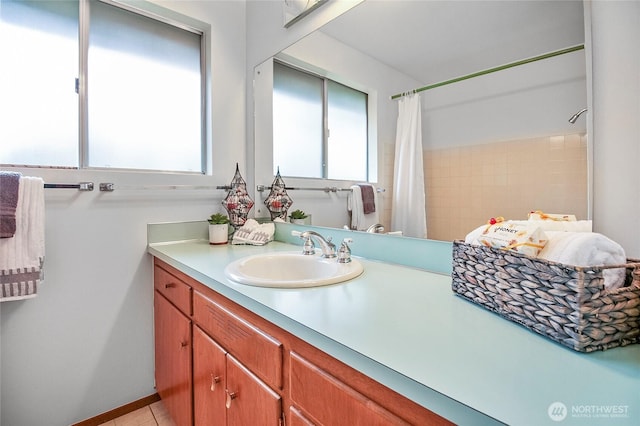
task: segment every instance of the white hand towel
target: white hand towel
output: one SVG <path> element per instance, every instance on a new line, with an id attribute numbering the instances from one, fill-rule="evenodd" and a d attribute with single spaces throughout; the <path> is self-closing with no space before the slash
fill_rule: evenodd
<path id="1" fill-rule="evenodd" d="M 273 240 L 274 232 L 275 234 L 275 227 L 273 223 L 269 223 L 259 224 L 255 219 L 248 219 L 243 226 L 235 231 L 232 240 L 232 244 L 264 245 Z"/>
<path id="2" fill-rule="evenodd" d="M 37 293 L 37 287 L 43 276 L 42 266 L 45 254 L 44 243 L 44 182 L 41 178 L 21 176 L 16 210 L 16 231 L 14 237 L 0 239 L 0 301 L 18 300 L 35 297 Z"/>
<path id="3" fill-rule="evenodd" d="M 617 243 L 599 233 L 579 232 L 547 232 L 548 241 L 543 250 L 537 256 L 544 259 L 569 265 L 586 267 L 595 266 L 624 265 L 627 261 L 624 249 Z M 615 268 L 603 270 L 604 284 L 605 288 L 609 290 L 620 288 L 625 283 L 626 268 Z"/>
<path id="4" fill-rule="evenodd" d="M 366 230 L 371 226 L 379 223 L 379 218 L 378 207 L 374 212 L 367 214 L 364 213 L 364 209 L 361 189 L 359 185 L 352 185 L 351 190 L 347 198 L 347 207 L 351 214 L 351 229 L 360 230 Z M 373 190 L 374 192 L 374 198 L 377 197 L 377 192 L 374 186 Z M 377 206 L 377 199 L 376 204 Z"/>

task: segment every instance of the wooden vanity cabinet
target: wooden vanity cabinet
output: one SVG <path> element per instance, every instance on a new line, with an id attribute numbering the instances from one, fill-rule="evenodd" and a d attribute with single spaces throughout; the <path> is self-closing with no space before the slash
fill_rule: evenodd
<path id="1" fill-rule="evenodd" d="M 154 308 L 155 362 L 155 371 L 156 389 L 175 422 L 179 425 L 192 425 L 192 365 L 191 350 L 190 287 L 175 277 L 160 268 L 156 267 L 154 271 L 155 275 Z"/>
<path id="2" fill-rule="evenodd" d="M 224 424 L 237 426 L 252 425 L 279 425 L 283 417 L 281 395 L 272 388 L 280 390 L 282 385 L 283 344 L 218 303 L 196 291 L 193 296 L 194 339 L 194 408 L 196 425 Z M 220 387 L 211 384 L 207 390 L 207 383 L 217 378 L 225 385 Z M 205 406 L 209 401 L 215 408 Z M 227 410 L 222 414 L 221 406 Z"/>
<path id="3" fill-rule="evenodd" d="M 155 259 L 156 377 L 158 392 L 178 426 L 199 425 L 263 426 L 408 425 L 451 425 L 448 421 L 332 357 L 161 261 Z M 174 282 L 178 276 L 183 286 Z"/>
<path id="4" fill-rule="evenodd" d="M 209 426 L 226 425 L 233 426 L 256 425 L 279 425 L 282 418 L 282 410 L 281 397 L 256 376 L 197 326 L 193 326 L 194 387 L 194 425 L 199 426 Z"/>

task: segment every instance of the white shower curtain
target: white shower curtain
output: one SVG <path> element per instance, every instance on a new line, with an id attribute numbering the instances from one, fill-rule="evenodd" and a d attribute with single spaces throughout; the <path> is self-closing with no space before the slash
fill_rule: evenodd
<path id="1" fill-rule="evenodd" d="M 394 184 L 391 227 L 391 231 L 402 231 L 405 236 L 423 238 L 427 237 L 425 195 L 421 122 L 421 103 L 419 94 L 412 94 L 399 99 L 399 111 L 397 123 L 394 172 Z"/>

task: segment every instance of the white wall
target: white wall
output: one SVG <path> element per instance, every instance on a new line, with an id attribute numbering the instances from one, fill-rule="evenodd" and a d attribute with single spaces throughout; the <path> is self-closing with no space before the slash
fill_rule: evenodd
<path id="1" fill-rule="evenodd" d="M 574 52 L 504 70 L 422 92 L 424 147 L 428 149 L 448 148 L 475 144 L 586 132 L 586 121 L 584 116 L 572 125 L 567 121 L 573 114 L 587 106 L 585 50 Z"/>
<path id="2" fill-rule="evenodd" d="M 640 1 L 593 1 L 592 8 L 593 79 L 594 187 L 594 229 L 621 243 L 625 249 L 628 257 L 640 258 L 640 180 L 637 167 L 640 163 L 640 51 L 638 47 L 640 40 Z"/>
<path id="3" fill-rule="evenodd" d="M 46 246 L 45 279 L 35 299 L 1 303 L 1 424 L 8 426 L 46 425 L 65 426 L 96 415 L 155 392 L 153 373 L 153 294 L 150 258 L 146 253 L 146 224 L 152 222 L 202 220 L 221 208 L 222 191 L 118 191 L 109 193 L 46 189 Z M 162 5 L 211 24 L 213 33 L 211 46 L 213 81 L 213 176 L 34 169 L 17 169 L 27 175 L 41 176 L 49 183 L 72 183 L 80 181 L 109 182 L 126 185 L 193 184 L 214 186 L 229 184 L 237 161 L 244 170 L 246 130 L 245 2 L 241 1 L 213 2 L 183 1 L 155 1 Z"/>

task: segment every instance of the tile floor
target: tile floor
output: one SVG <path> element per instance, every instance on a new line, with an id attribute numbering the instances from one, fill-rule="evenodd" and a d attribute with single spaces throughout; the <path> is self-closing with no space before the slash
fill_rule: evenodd
<path id="1" fill-rule="evenodd" d="M 101 426 L 176 426 L 174 422 L 173 422 L 161 401 L 158 401 L 147 406 L 134 411 L 115 419 L 100 425 Z"/>

